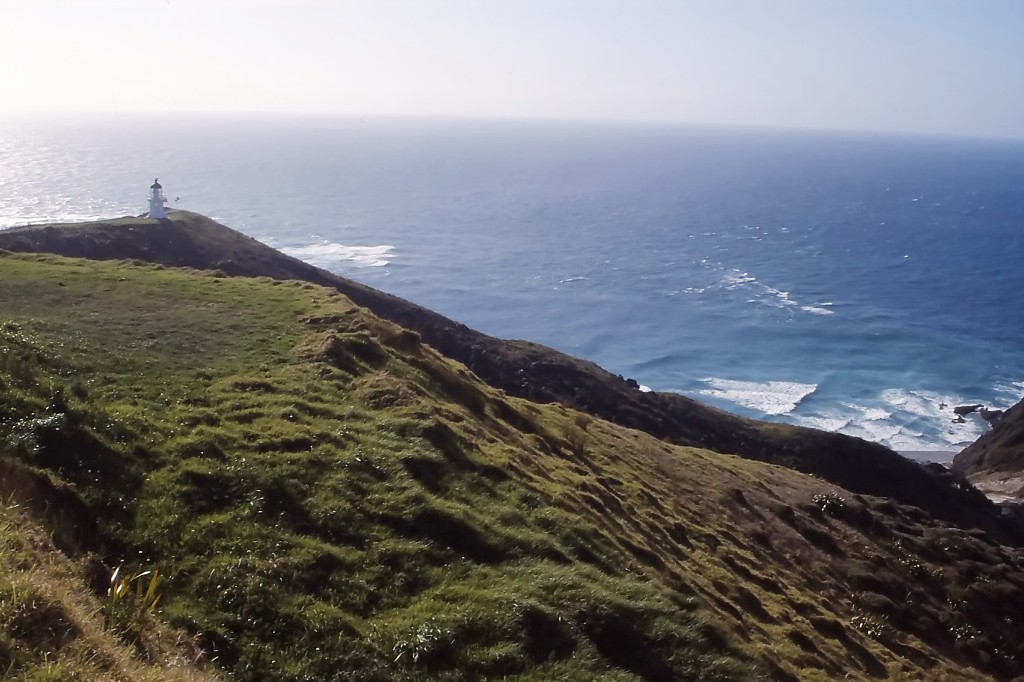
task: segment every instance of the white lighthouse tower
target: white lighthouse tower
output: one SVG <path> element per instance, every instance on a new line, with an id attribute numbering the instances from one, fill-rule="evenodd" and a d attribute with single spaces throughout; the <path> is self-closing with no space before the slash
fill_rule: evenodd
<path id="1" fill-rule="evenodd" d="M 166 211 L 164 205 L 166 202 L 162 187 L 156 178 L 150 188 L 151 192 L 149 200 L 149 217 L 155 219 L 161 219 L 166 218 Z"/>

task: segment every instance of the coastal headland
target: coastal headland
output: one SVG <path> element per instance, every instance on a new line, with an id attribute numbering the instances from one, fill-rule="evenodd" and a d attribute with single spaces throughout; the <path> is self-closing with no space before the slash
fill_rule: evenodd
<path id="1" fill-rule="evenodd" d="M 910 461 L 883 447 L 847 436 L 741 418 L 675 394 L 651 393 L 588 362 L 528 342 L 494 339 L 414 304 L 298 261 L 198 214 L 178 211 L 159 221 L 141 217 L 0 231 L 0 477 L 7 542 L 0 569 L 10 585 L 0 608 L 0 664 L 24 679 L 41 671 L 99 679 L 366 679 L 586 679 L 643 680 L 1010 679 L 1024 674 L 1024 532 L 1017 516 L 986 498 L 958 472 Z M 130 576 L 161 574 L 160 601 L 113 601 L 111 576 L 122 563 Z M 45 581 L 31 566 L 48 565 Z"/>

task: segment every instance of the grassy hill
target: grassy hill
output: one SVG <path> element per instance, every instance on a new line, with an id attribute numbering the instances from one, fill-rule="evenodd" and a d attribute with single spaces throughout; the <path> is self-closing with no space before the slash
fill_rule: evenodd
<path id="1" fill-rule="evenodd" d="M 162 221 L 134 218 L 0 230 L 0 248 L 23 252 L 45 252 L 96 259 L 132 259 L 172 266 L 207 269 L 234 276 L 265 276 L 282 280 L 297 279 L 333 288 L 375 315 L 418 333 L 424 342 L 468 368 L 488 384 L 515 396 L 542 403 L 557 403 L 627 427 L 639 429 L 670 442 L 776 463 L 815 475 L 857 493 L 885 496 L 919 507 L 956 525 L 983 528 L 1008 542 L 1024 539 L 1020 524 L 1009 524 L 985 497 L 942 468 L 929 468 L 905 459 L 879 445 L 842 435 L 807 429 L 770 425 L 736 416 L 673 393 L 639 392 L 637 383 L 612 374 L 594 364 L 533 343 L 495 339 L 414 304 L 301 262 L 195 212 L 177 211 Z"/>
<path id="2" fill-rule="evenodd" d="M 7 493 L 5 545 L 0 561 L 0 670 L 28 679 L 98 679 L 93 671 L 121 665 L 156 669 L 112 678 L 161 679 L 161 668 L 203 679 L 190 640 L 232 680 L 654 680 L 1008 679 L 1024 673 L 1024 554 L 986 529 L 952 522 L 891 499 L 862 495 L 781 466 L 668 442 L 559 404 L 538 404 L 503 393 L 427 344 L 420 334 L 381 319 L 334 289 L 298 281 L 233 277 L 147 264 L 0 254 L 0 478 Z M 45 602 L 57 612 L 94 614 L 89 637 L 79 615 L 52 617 L 55 626 L 26 630 L 20 610 L 26 566 L 61 566 Z M 105 593 L 114 567 L 130 575 L 154 569 L 165 578 L 152 614 L 145 598 L 128 597 L 115 604 Z M 804 432 L 775 431 L 781 460 Z"/>

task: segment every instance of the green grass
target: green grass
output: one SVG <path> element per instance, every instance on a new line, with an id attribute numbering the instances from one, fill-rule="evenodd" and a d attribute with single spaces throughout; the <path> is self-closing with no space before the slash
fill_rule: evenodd
<path id="1" fill-rule="evenodd" d="M 495 441 L 480 452 L 464 429 L 481 405 L 463 406 L 491 392 L 408 335 L 370 317 L 336 294 L 297 283 L 228 279 L 150 267 L 6 256 L 3 263 L 5 358 L 34 375 L 4 398 L 21 417 L 6 424 L 8 434 L 27 431 L 20 459 L 71 483 L 98 516 L 100 552 L 132 572 L 156 566 L 166 578 L 162 617 L 197 634 L 211 656 L 240 679 L 325 679 L 339 670 L 362 671 L 365 679 L 449 679 L 546 676 L 619 679 L 699 673 L 705 679 L 744 679 L 750 666 L 702 620 L 697 606 L 656 583 L 586 566 L 566 531 L 577 519 L 549 505 L 550 494 L 504 470 L 520 443 L 499 442 L 502 424 L 482 422 Z M 629 638 L 634 654 L 609 653 L 616 637 Z"/>
<path id="2" fill-rule="evenodd" d="M 80 374 L 86 386 L 100 389 L 100 399 L 123 398 L 130 392 L 141 391 L 135 398 L 159 398 L 161 393 L 180 392 L 174 385 L 163 391 L 161 383 L 174 380 L 192 382 L 198 376 L 189 369 L 217 375 L 263 364 L 283 362 L 301 326 L 297 313 L 310 303 L 297 284 L 269 286 L 264 282 L 202 275 L 189 276 L 157 266 L 135 267 L 111 267 L 88 261 L 67 261 L 42 268 L 38 259 L 4 258 L 4 296 L 0 303 L 0 317 L 17 319 L 21 329 L 36 339 L 44 356 L 58 362 L 57 374 Z M 120 393 L 103 393 L 106 386 Z"/>
<path id="3" fill-rule="evenodd" d="M 55 549 L 43 528 L 17 504 L 6 502 L 0 505 L 0 678 L 15 681 L 115 680 L 199 682 L 218 678 L 200 660 L 201 654 L 181 631 L 174 631 L 143 613 L 131 615 L 131 636 L 110 627 L 105 616 L 111 606 L 107 599 L 90 593 L 85 580 L 88 561 L 70 561 Z"/>
<path id="4" fill-rule="evenodd" d="M 67 510 L 83 504 L 95 521 L 94 533 L 68 522 L 56 505 L 36 511 L 42 522 L 129 572 L 157 569 L 165 577 L 157 617 L 195 636 L 205 652 L 235 679 L 472 680 L 689 680 L 874 678 L 957 679 L 1011 671 L 1020 652 L 1004 619 L 1024 607 L 1006 588 L 1024 584 L 1021 555 L 944 527 L 891 503 L 861 498 L 782 468 L 667 444 L 556 406 L 533 405 L 498 393 L 406 332 L 373 317 L 336 293 L 306 284 L 238 279 L 130 264 L 0 254 L 0 436 L 5 458 L 64 491 Z M 912 608 L 894 599 L 901 590 L 915 600 Z"/>

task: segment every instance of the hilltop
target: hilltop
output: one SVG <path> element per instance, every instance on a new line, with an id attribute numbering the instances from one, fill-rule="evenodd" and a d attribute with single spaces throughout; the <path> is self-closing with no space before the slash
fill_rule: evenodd
<path id="1" fill-rule="evenodd" d="M 959 525 L 982 527 L 1004 539 L 1019 532 L 1019 528 L 1008 529 L 996 508 L 981 494 L 941 467 L 929 467 L 907 460 L 884 447 L 861 439 L 804 428 L 767 424 L 733 415 L 677 394 L 641 392 L 637 383 L 606 371 L 595 364 L 528 341 L 511 341 L 491 337 L 422 307 L 310 265 L 197 213 L 175 210 L 168 219 L 126 218 L 88 223 L 53 224 L 0 231 L 0 248 L 18 252 L 43 252 L 94 259 L 134 259 L 170 266 L 212 270 L 231 276 L 300 280 L 333 288 L 380 317 L 420 334 L 424 341 L 448 357 L 465 365 L 485 382 L 518 397 L 541 403 L 557 403 L 680 445 L 695 446 L 778 464 L 821 477 L 854 492 L 889 497 L 927 510 L 931 514 Z"/>
<path id="2" fill-rule="evenodd" d="M 534 401 L 496 387 L 411 328 L 397 325 L 340 289 L 348 285 L 380 306 L 423 318 L 422 328 L 454 341 L 479 339 L 509 353 L 488 365 L 508 370 L 516 349 L 552 364 L 528 370 L 548 396 L 584 380 L 647 396 L 599 368 L 540 347 L 491 339 L 456 326 L 445 337 L 440 316 L 339 278 L 326 285 L 290 278 L 229 276 L 234 261 L 265 257 L 264 267 L 304 267 L 311 278 L 322 274 L 203 218 L 188 215 L 158 223 L 140 219 L 0 233 L 7 249 L 35 247 L 42 234 L 56 245 L 117 243 L 196 257 L 204 239 L 221 241 L 217 269 L 203 271 L 133 260 L 100 261 L 41 254 L 0 253 L 0 476 L 7 513 L 21 515 L 9 525 L 0 576 L 13 585 L 27 566 L 61 566 L 45 599 L 14 588 L 0 599 L 0 667 L 13 679 L 63 678 L 160 679 L 160 674 L 113 668 L 106 647 L 121 647 L 131 665 L 161 665 L 211 677 L 188 641 L 229 677 L 244 680 L 661 680 L 1008 679 L 1024 674 L 1024 555 L 998 509 L 958 478 L 899 463 L 891 471 L 912 487 L 949 497 L 944 515 L 893 497 L 861 492 L 772 462 L 831 462 L 872 452 L 884 474 L 894 454 L 854 439 L 743 420 L 692 402 L 663 428 L 709 444 L 684 446 L 574 407 L 594 398 Z M 123 561 L 131 573 L 157 569 L 165 579 L 154 615 L 115 610 L 105 594 L 111 572 Z M 89 639 L 70 603 L 78 596 L 110 615 Z M 602 399 L 620 421 L 648 419 Z M 669 410 L 676 397 L 630 406 Z"/>

